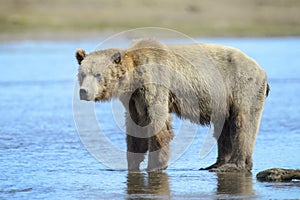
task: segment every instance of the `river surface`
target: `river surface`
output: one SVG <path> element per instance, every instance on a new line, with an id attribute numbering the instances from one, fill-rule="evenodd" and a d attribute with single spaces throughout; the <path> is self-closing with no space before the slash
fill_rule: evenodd
<path id="1" fill-rule="evenodd" d="M 112 169 L 109 164 L 101 162 L 86 144 L 86 136 L 92 141 L 97 141 L 92 133 L 84 136 L 79 134 L 75 126 L 73 107 L 73 94 L 78 66 L 74 56 L 76 49 L 80 47 L 92 52 L 101 40 L 90 40 L 73 42 L 67 41 L 31 41 L 0 43 L 0 50 L 1 69 L 0 78 L 0 199 L 160 199 L 267 199 L 300 198 L 300 182 L 296 180 L 285 183 L 266 183 L 257 181 L 255 175 L 262 170 L 275 167 L 290 168 L 300 168 L 300 42 L 300 38 L 240 39 L 198 39 L 199 42 L 206 42 L 223 44 L 237 47 L 255 59 L 267 72 L 271 89 L 270 94 L 266 101 L 260 129 L 257 139 L 253 156 L 254 166 L 251 174 L 230 173 L 220 174 L 197 170 L 214 163 L 216 156 L 216 147 L 207 155 L 200 157 L 200 147 L 206 135 L 207 128 L 200 127 L 183 154 L 170 163 L 169 168 L 162 173 L 149 173 L 145 172 L 129 174 L 125 169 Z M 101 128 L 110 142 L 120 149 L 125 149 L 125 134 L 120 127 L 113 122 L 114 118 L 110 115 L 112 108 L 112 103 L 100 103 L 95 105 L 96 114 L 100 123 Z M 176 135 L 182 122 L 176 118 L 173 123 Z M 93 143 L 101 150 L 102 144 Z M 106 157 L 110 157 L 111 152 L 106 152 Z M 183 137 L 183 142 L 191 139 Z"/>

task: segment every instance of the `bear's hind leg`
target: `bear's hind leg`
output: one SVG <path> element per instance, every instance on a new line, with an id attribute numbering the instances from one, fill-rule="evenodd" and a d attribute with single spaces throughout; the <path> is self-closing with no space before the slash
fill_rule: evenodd
<path id="1" fill-rule="evenodd" d="M 250 135 L 249 133 L 248 140 L 248 146 L 249 144 L 248 150 L 246 155 L 246 159 L 245 164 L 247 169 L 250 170 L 251 170 L 253 166 L 252 157 L 253 152 L 257 134 L 259 130 L 262 114 L 263 111 L 264 101 L 259 102 L 261 103 L 255 104 L 253 105 L 251 109 L 252 112 L 250 121 L 249 122 L 249 128 L 248 128 Z M 264 99 L 263 96 L 261 99 L 265 100 Z"/>
<path id="2" fill-rule="evenodd" d="M 217 168 L 211 169 L 211 171 L 220 172 L 246 172 L 251 171 L 252 167 L 252 155 L 253 147 L 257 130 L 257 123 L 255 127 L 251 121 L 253 120 L 251 114 L 248 112 L 238 112 L 237 114 L 233 114 L 233 116 L 230 116 L 230 133 L 232 144 L 232 152 L 229 161 L 225 164 Z M 257 122 L 255 119 L 255 123 Z"/>
<path id="3" fill-rule="evenodd" d="M 233 149 L 230 160 L 229 159 L 228 163 L 212 171 L 221 171 L 219 172 L 226 171 L 251 171 L 253 165 L 252 160 L 252 156 L 255 142 L 257 133 L 259 129 L 262 114 L 265 98 L 265 92 L 260 92 L 262 93 L 258 93 L 257 100 L 251 105 L 249 109 L 244 109 L 243 112 L 238 112 L 234 113 L 231 117 L 230 130 L 231 138 L 233 146 Z"/>
<path id="4" fill-rule="evenodd" d="M 220 138 L 216 138 L 218 143 L 218 157 L 216 163 L 208 167 L 204 168 L 200 168 L 200 170 L 211 170 L 209 169 L 217 168 L 226 163 L 227 163 L 230 158 L 232 151 L 232 146 L 230 136 L 230 127 L 228 121 L 226 120 L 223 127 L 221 134 L 219 137 Z M 217 137 L 216 135 L 219 133 L 215 133 L 215 137 Z"/>

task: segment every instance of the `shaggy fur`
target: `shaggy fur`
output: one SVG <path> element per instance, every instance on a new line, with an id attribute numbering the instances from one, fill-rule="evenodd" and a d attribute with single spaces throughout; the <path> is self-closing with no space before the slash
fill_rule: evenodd
<path id="1" fill-rule="evenodd" d="M 105 101 L 115 98 L 119 98 L 126 109 L 127 152 L 128 170 L 138 170 L 140 164 L 144 159 L 145 155 L 149 150 L 148 171 L 166 169 L 169 156 L 169 143 L 174 135 L 172 130 L 170 113 L 174 113 L 180 117 L 202 125 L 213 125 L 216 139 L 218 139 L 218 155 L 217 162 L 206 169 L 213 171 L 250 171 L 252 167 L 252 153 L 259 126 L 265 99 L 269 89 L 266 74 L 256 62 L 235 48 L 212 44 L 197 44 L 165 45 L 153 40 L 141 40 L 133 43 L 128 49 L 110 49 L 93 52 L 87 55 L 82 49 L 78 50 L 76 54 L 77 61 L 80 65 L 78 75 L 80 86 L 80 99 L 91 101 Z"/>

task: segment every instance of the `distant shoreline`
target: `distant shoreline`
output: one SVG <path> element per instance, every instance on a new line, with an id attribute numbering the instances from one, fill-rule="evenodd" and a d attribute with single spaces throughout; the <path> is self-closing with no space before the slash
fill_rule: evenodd
<path id="1" fill-rule="evenodd" d="M 56 31 L 52 31 L 30 31 L 19 33 L 4 33 L 0 34 L 0 43 L 7 43 L 27 41 L 79 41 L 94 40 L 106 38 L 123 31 Z M 229 36 L 215 36 L 203 35 L 199 34 L 198 36 L 190 35 L 186 33 L 182 33 L 193 38 L 296 38 L 300 36 L 274 36 L 270 37 L 261 35 L 262 36 L 237 36 L 233 35 Z M 125 31 L 127 30 L 122 30 Z"/>
<path id="2" fill-rule="evenodd" d="M 58 0 L 45 0 L 41 1 L 31 0 L 1 1 L 0 14 L 0 42 L 31 40 L 80 40 L 88 38 L 96 38 L 104 36 L 109 36 L 115 33 L 140 27 L 162 27 L 178 31 L 192 37 L 222 38 L 231 37 L 240 38 L 247 37 L 251 38 L 258 37 L 300 37 L 300 1 L 292 0 L 264 0 L 242 1 L 233 0 L 215 1 L 204 0 L 200 1 L 192 1 L 168 0 L 160 1 L 156 0 L 150 1 L 131 0 L 123 1 L 110 1 L 88 0 L 84 1 Z"/>
<path id="3" fill-rule="evenodd" d="M 97 31 L 84 31 L 78 32 L 72 31 L 57 31 L 59 32 L 53 31 L 30 31 L 32 32 L 26 31 L 28 32 L 16 33 L 4 33 L 0 34 L 0 43 L 6 43 L 26 41 L 73 41 L 90 40 L 100 38 L 105 38 L 110 36 L 111 35 L 115 34 L 114 32 L 110 32 L 104 31 L 105 32 Z"/>

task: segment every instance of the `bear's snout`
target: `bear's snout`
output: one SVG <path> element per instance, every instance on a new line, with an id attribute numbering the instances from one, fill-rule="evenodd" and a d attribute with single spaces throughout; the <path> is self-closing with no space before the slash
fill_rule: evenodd
<path id="1" fill-rule="evenodd" d="M 79 93 L 80 97 L 80 100 L 88 100 L 88 93 L 86 89 L 80 89 Z"/>
<path id="2" fill-rule="evenodd" d="M 97 89 L 97 83 L 98 83 L 96 78 L 92 75 L 87 75 L 82 81 L 80 85 L 79 94 L 80 100 L 93 101 L 95 100 L 95 96 L 96 96 L 98 90 Z"/>

